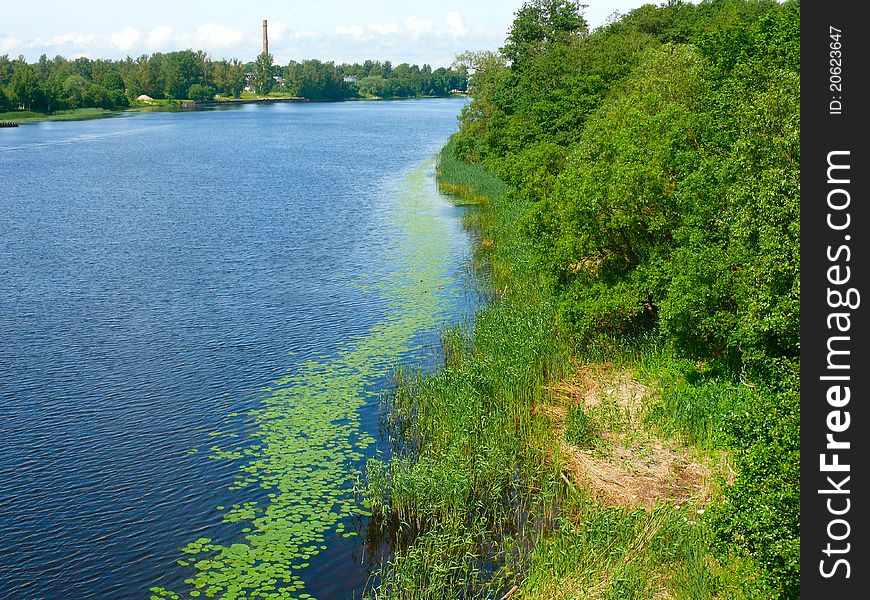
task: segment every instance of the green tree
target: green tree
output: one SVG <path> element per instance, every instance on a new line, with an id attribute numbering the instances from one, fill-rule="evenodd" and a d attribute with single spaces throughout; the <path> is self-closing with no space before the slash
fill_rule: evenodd
<path id="1" fill-rule="evenodd" d="M 506 42 L 502 51 L 507 60 L 517 67 L 522 68 L 528 58 L 538 52 L 549 43 L 561 42 L 586 31 L 586 22 L 581 13 L 582 6 L 574 0 L 533 0 L 524 4 L 517 13 Z"/>
<path id="2" fill-rule="evenodd" d="M 179 99 L 185 98 L 190 86 L 197 84 L 206 85 L 204 61 L 204 55 L 190 50 L 167 53 L 163 58 L 161 66 L 161 71 L 164 94 L 168 97 Z"/>
<path id="3" fill-rule="evenodd" d="M 200 102 L 205 102 L 213 100 L 215 93 L 214 89 L 208 86 L 196 83 L 190 86 L 187 95 L 189 99 Z"/>
<path id="4" fill-rule="evenodd" d="M 9 86 L 9 90 L 11 98 L 14 102 L 26 109 L 30 109 L 39 110 L 42 106 L 44 100 L 37 76 L 34 70 L 30 65 L 20 62 L 16 62 L 13 68 L 13 73 L 11 82 Z"/>
<path id="5" fill-rule="evenodd" d="M 363 77 L 358 84 L 359 93 L 365 96 L 383 97 L 388 93 L 387 80 L 379 75 Z"/>
<path id="6" fill-rule="evenodd" d="M 274 81 L 272 72 L 273 58 L 271 54 L 261 53 L 257 58 L 255 63 L 253 81 L 254 87 L 257 93 L 264 96 L 269 94 L 273 88 L 275 82 Z"/>
<path id="7" fill-rule="evenodd" d="M 90 85 L 86 79 L 80 75 L 71 75 L 64 80 L 63 89 L 65 99 L 69 107 L 73 109 L 82 107 L 86 104 Z"/>
<path id="8" fill-rule="evenodd" d="M 537 232 L 556 276 L 570 299 L 565 309 L 584 336 L 603 328 L 623 328 L 657 306 L 655 274 L 669 251 L 673 232 L 687 208 L 677 190 L 682 179 L 693 173 L 698 161 L 698 132 L 705 128 L 702 108 L 707 89 L 702 74 L 706 62 L 692 46 L 665 46 L 651 51 L 620 86 L 619 93 L 586 123 L 583 132 L 557 181 L 553 195 L 538 206 Z"/>
<path id="9" fill-rule="evenodd" d="M 497 102 L 497 97 L 502 91 L 508 75 L 507 62 L 502 54 L 489 51 L 465 52 L 457 57 L 453 65 L 453 69 L 468 75 L 468 86 L 474 99 L 462 109 L 460 124 L 460 133 L 457 138 L 456 149 L 457 157 L 472 162 L 479 162 L 491 153 L 487 143 L 489 132 L 493 130 L 493 121 L 499 118 L 501 111 Z"/>
<path id="10" fill-rule="evenodd" d="M 8 54 L 0 55 L 0 86 L 6 86 L 11 82 L 13 71 L 13 61 L 10 60 Z"/>
<path id="11" fill-rule="evenodd" d="M 106 73 L 102 80 L 101 86 L 109 91 L 116 90 L 125 91 L 125 83 L 119 72 L 115 70 L 111 70 Z"/>
<path id="12" fill-rule="evenodd" d="M 13 106 L 11 101 L 6 93 L 4 86 L 0 85 L 0 111 L 7 111 L 12 110 Z"/>
<path id="13" fill-rule="evenodd" d="M 238 98 L 243 90 L 246 82 L 244 65 L 239 59 L 234 59 L 227 61 L 219 61 L 213 64 L 213 74 L 214 84 L 218 91 L 224 95 Z"/>

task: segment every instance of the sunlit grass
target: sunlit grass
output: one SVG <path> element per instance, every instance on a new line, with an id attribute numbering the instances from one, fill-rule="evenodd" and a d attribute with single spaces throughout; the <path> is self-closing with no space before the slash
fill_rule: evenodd
<path id="1" fill-rule="evenodd" d="M 30 123 L 44 121 L 63 121 L 86 120 L 100 118 L 117 114 L 116 112 L 100 108 L 82 108 L 71 110 L 59 111 L 52 113 L 43 113 L 31 111 L 20 111 L 0 112 L 0 122 Z"/>
<path id="2" fill-rule="evenodd" d="M 513 589 L 511 598 L 548 600 L 578 598 L 769 598 L 756 567 L 742 558 L 713 553 L 713 535 L 698 505 L 661 502 L 653 509 L 608 506 L 567 473 L 552 421 L 541 408 L 548 403 L 551 384 L 570 376 L 578 363 L 606 365 L 654 381 L 684 366 L 667 352 L 655 332 L 644 331 L 622 336 L 603 336 L 578 349 L 560 325 L 557 302 L 539 269 L 521 223 L 530 205 L 513 197 L 505 184 L 478 165 L 468 165 L 454 160 L 448 146 L 441 154 L 438 171 L 440 189 L 456 190 L 456 201 L 476 204 L 465 221 L 479 237 L 475 260 L 486 277 L 492 303 L 480 310 L 471 329 L 454 328 L 444 332 L 445 364 L 440 372 L 428 375 L 405 372 L 398 374 L 395 394 L 385 405 L 385 425 L 395 446 L 391 461 L 369 461 L 365 494 L 382 526 L 395 538 L 396 552 L 380 568 L 370 599 L 500 598 Z M 683 414 L 662 418 L 676 400 L 667 395 L 652 400 L 657 412 L 648 417 L 652 426 L 682 437 L 687 425 L 699 422 L 697 434 L 685 438 L 708 448 L 710 427 L 686 405 Z M 573 409 L 567 420 L 567 442 L 591 447 L 601 432 L 581 407 Z"/>
<path id="3" fill-rule="evenodd" d="M 455 143 L 451 141 L 440 152 L 436 168 L 439 190 L 453 197 L 455 204 L 483 204 L 492 199 L 499 199 L 507 192 L 508 186 L 494 174 L 479 165 L 468 163 L 456 158 L 453 149 Z"/>

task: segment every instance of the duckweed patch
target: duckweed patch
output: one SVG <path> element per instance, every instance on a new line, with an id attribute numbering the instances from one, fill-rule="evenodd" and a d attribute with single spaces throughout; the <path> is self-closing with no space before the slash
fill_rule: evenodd
<path id="1" fill-rule="evenodd" d="M 220 506 L 224 522 L 245 524 L 239 539 L 220 542 L 207 538 L 196 539 L 183 548 L 184 564 L 192 564 L 194 571 L 186 580 L 188 597 L 307 599 L 313 597 L 305 590 L 304 571 L 327 546 L 331 536 L 349 538 L 359 535 L 350 529 L 353 517 L 370 517 L 366 502 L 359 502 L 353 488 L 361 474 L 361 466 L 376 439 L 360 429 L 360 409 L 378 393 L 370 390 L 412 350 L 420 332 L 436 330 L 449 302 L 450 232 L 444 218 L 436 214 L 437 193 L 432 177 L 434 161 L 428 161 L 410 173 L 401 188 L 393 217 L 398 232 L 391 252 L 397 268 L 378 289 L 388 303 L 387 317 L 373 326 L 367 335 L 350 340 L 334 357 L 304 361 L 290 373 L 270 385 L 261 408 L 249 413 L 257 428 L 250 446 L 226 451 L 215 445 L 210 458 L 241 462 L 231 489 L 249 492 L 252 499 L 228 508 Z M 179 592 L 152 587 L 152 598 L 180 598 Z M 229 437 L 223 432 L 214 432 L 214 439 Z"/>

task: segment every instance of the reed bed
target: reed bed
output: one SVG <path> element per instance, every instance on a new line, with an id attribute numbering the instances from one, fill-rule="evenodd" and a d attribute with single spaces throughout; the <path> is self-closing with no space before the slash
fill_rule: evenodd
<path id="1" fill-rule="evenodd" d="M 404 371 L 397 374 L 395 392 L 384 404 L 384 425 L 394 450 L 389 461 L 369 460 L 364 494 L 378 525 L 395 540 L 395 552 L 379 566 L 366 597 L 372 600 L 624 598 L 770 598 L 750 564 L 737 556 L 713 557 L 711 532 L 700 517 L 703 507 L 665 503 L 650 509 L 606 505 L 568 474 L 552 419 L 543 408 L 551 401 L 553 384 L 572 376 L 578 363 L 616 365 L 652 376 L 660 374 L 664 355 L 657 336 L 643 332 L 618 338 L 602 337 L 578 350 L 560 325 L 557 303 L 535 261 L 522 227 L 528 204 L 512 196 L 506 185 L 480 166 L 455 160 L 449 145 L 442 151 L 437 172 L 443 189 L 458 189 L 459 200 L 479 205 L 470 210 L 467 225 L 477 230 L 476 268 L 486 276 L 491 302 L 479 310 L 471 328 L 454 327 L 443 333 L 444 368 L 433 374 Z M 573 431 L 593 435 L 598 429 L 575 409 Z M 645 418 L 663 426 L 672 421 L 655 416 Z M 661 410 L 671 410 L 667 398 Z"/>
<path id="2" fill-rule="evenodd" d="M 448 194 L 457 205 L 481 205 L 501 198 L 509 189 L 507 185 L 493 173 L 484 169 L 479 165 L 467 163 L 455 157 L 454 152 L 454 143 L 452 139 L 439 154 L 436 166 L 436 174 L 439 188 L 443 193 Z"/>

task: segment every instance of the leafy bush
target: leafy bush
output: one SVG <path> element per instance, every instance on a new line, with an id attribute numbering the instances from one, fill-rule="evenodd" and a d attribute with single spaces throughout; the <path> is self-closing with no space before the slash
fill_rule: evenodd
<path id="1" fill-rule="evenodd" d="M 490 167 L 513 186 L 504 197 L 524 213 L 521 232 L 534 246 L 523 248 L 545 275 L 559 312 L 578 345 L 603 339 L 626 344 L 640 333 L 661 336 L 673 358 L 672 375 L 663 382 L 661 401 L 648 417 L 663 429 L 696 444 L 729 450 L 739 469 L 734 484 L 726 489 L 724 502 L 708 511 L 721 558 L 747 552 L 764 571 L 767 585 L 783 598 L 797 595 L 799 551 L 799 468 L 800 148 L 799 1 L 747 0 L 646 5 L 589 34 L 572 3 L 561 0 L 533 0 L 520 9 L 502 54 L 480 55 L 471 82 L 473 101 L 464 109 L 453 156 Z M 574 411 L 567 435 L 585 443 L 589 425 L 585 413 Z"/>

